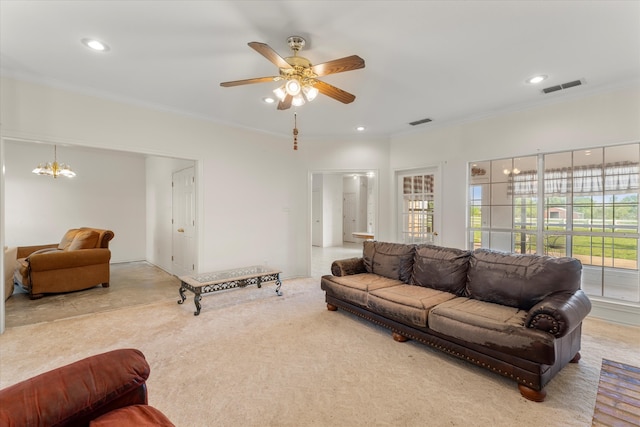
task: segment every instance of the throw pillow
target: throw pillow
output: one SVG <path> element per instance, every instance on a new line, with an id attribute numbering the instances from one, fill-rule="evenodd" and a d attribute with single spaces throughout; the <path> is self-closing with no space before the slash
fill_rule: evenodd
<path id="1" fill-rule="evenodd" d="M 67 250 L 71 244 L 74 238 L 78 231 L 78 229 L 71 229 L 66 232 L 58 246 L 58 249 L 63 250 Z"/>
<path id="2" fill-rule="evenodd" d="M 77 233 L 67 250 L 71 251 L 73 250 L 88 249 L 95 248 L 98 242 L 99 234 L 98 232 L 91 230 L 87 230 L 85 231 L 81 231 Z"/>

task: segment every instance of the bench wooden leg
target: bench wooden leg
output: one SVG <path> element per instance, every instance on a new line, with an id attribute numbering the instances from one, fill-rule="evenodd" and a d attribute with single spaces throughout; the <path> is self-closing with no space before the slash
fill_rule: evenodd
<path id="1" fill-rule="evenodd" d="M 330 311 L 337 311 L 338 309 L 338 307 L 329 303 L 327 303 L 327 309 Z"/>

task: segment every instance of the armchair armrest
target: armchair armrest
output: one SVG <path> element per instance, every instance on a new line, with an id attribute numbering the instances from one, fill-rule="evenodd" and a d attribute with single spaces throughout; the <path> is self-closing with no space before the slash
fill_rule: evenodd
<path id="1" fill-rule="evenodd" d="M 23 246 L 17 248 L 17 259 L 26 258 L 35 252 L 40 250 L 47 249 L 58 249 L 58 244 L 56 243 L 54 244 L 37 245 L 31 246 Z"/>
<path id="2" fill-rule="evenodd" d="M 356 274 L 365 273 L 366 271 L 363 258 L 359 258 L 355 257 L 357 258 L 352 258 L 334 261 L 331 266 L 331 272 L 333 275 L 338 277 Z"/>
<path id="3" fill-rule="evenodd" d="M 0 424 L 10 426 L 47 426 L 88 425 L 89 421 L 112 410 L 135 404 L 147 404 L 146 381 L 151 370 L 142 352 L 135 349 L 119 349 L 86 358 L 47 372 L 0 390 Z"/>
<path id="4" fill-rule="evenodd" d="M 33 271 L 45 271 L 61 269 L 65 269 L 79 267 L 90 265 L 107 263 L 110 261 L 111 253 L 109 249 L 103 248 L 96 248 L 92 249 L 84 249 L 68 251 L 57 251 L 34 254 L 29 257 L 29 268 Z"/>
<path id="5" fill-rule="evenodd" d="M 591 302 L 582 290 L 578 290 L 574 293 L 560 293 L 551 295 L 531 308 L 525 320 L 525 326 L 547 332 L 557 337 L 561 337 L 570 332 L 578 326 L 591 310 Z"/>

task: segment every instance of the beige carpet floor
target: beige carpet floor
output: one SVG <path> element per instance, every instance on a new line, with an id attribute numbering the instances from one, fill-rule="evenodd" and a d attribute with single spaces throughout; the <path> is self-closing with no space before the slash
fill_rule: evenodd
<path id="1" fill-rule="evenodd" d="M 341 311 L 327 312 L 318 279 L 284 280 L 282 297 L 275 296 L 275 284 L 237 289 L 204 296 L 201 316 L 193 316 L 194 305 L 191 295 L 182 306 L 174 300 L 165 300 L 87 315 L 9 328 L 0 337 L 0 387 L 4 387 L 37 374 L 90 355 L 117 348 L 134 347 L 143 351 L 152 367 L 148 386 L 150 403 L 162 411 L 178 426 L 591 426 L 602 358 L 638 366 L 640 362 L 640 328 L 617 325 L 589 318 L 584 325 L 582 359 L 579 364 L 570 364 L 547 385 L 547 401 L 536 404 L 521 397 L 515 383 L 415 342 L 396 343 L 388 331 Z"/>

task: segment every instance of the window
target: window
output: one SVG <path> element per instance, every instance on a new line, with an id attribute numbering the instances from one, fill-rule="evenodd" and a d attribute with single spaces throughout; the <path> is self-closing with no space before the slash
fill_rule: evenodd
<path id="1" fill-rule="evenodd" d="M 638 222 L 640 143 L 624 145 L 470 163 L 469 184 L 469 248 L 484 247 L 518 253 L 535 253 L 556 256 L 573 256 L 583 263 L 583 289 L 591 295 L 636 302 L 640 301 L 639 253 L 638 249 L 639 235 Z"/>

